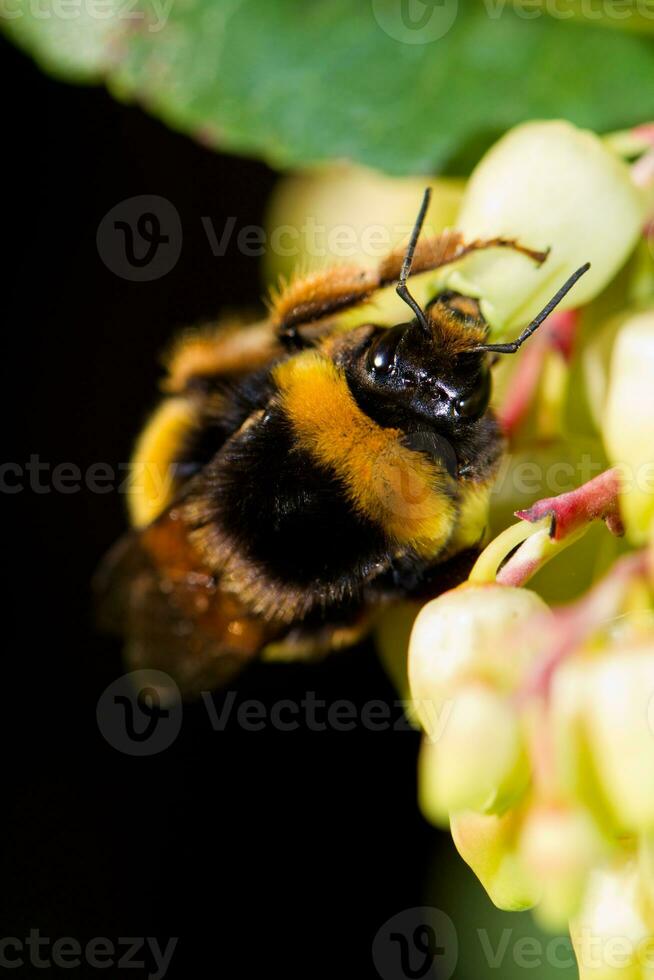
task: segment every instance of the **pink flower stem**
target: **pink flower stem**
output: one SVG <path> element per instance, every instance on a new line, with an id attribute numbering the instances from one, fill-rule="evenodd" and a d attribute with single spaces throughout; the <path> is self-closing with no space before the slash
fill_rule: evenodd
<path id="1" fill-rule="evenodd" d="M 578 310 L 556 312 L 551 315 L 523 352 L 511 382 L 511 386 L 504 403 L 498 410 L 498 417 L 504 432 L 510 437 L 514 435 L 524 420 L 533 401 L 540 378 L 543 360 L 548 351 L 555 350 L 562 354 L 568 363 L 570 359 L 579 322 Z"/>
<path id="2" fill-rule="evenodd" d="M 548 516 L 551 518 L 550 537 L 557 542 L 562 540 L 586 524 L 594 520 L 603 519 L 612 533 L 619 536 L 624 533 L 618 505 L 618 497 L 620 489 L 619 472 L 617 467 L 606 471 L 574 490 L 551 498 L 544 498 L 528 509 L 516 512 L 516 516 L 531 523 L 535 523 Z"/>
<path id="3" fill-rule="evenodd" d="M 611 532 L 619 536 L 624 532 L 618 505 L 618 496 L 620 488 L 619 471 L 611 468 L 573 491 L 539 501 L 526 510 L 516 512 L 516 516 L 531 524 L 540 525 L 532 534 L 524 534 L 511 551 L 511 546 L 515 535 L 507 536 L 507 551 L 503 557 L 497 545 L 503 538 L 496 539 L 494 557 L 497 562 L 496 581 L 500 584 L 516 587 L 523 586 L 549 561 L 584 534 L 594 520 L 604 520 Z"/>
<path id="4" fill-rule="evenodd" d="M 542 625 L 546 632 L 548 647 L 547 653 L 535 667 L 517 693 L 516 698 L 520 704 L 532 697 L 549 698 L 552 680 L 557 668 L 573 651 L 599 627 L 618 613 L 628 588 L 636 578 L 643 577 L 648 573 L 649 559 L 648 553 L 644 550 L 623 557 L 616 562 L 608 574 L 581 599 L 574 603 L 555 610 L 554 624 Z"/>

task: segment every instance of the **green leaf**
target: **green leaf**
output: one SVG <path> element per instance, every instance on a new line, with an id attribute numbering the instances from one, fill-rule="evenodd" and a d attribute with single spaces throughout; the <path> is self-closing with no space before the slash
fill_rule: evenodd
<path id="1" fill-rule="evenodd" d="M 40 4 L 33 0 L 0 0 L 0 23 L 5 33 L 17 44 L 30 52 L 45 70 L 61 78 L 77 82 L 98 82 L 117 60 L 126 32 L 125 21 L 119 17 L 121 7 L 125 6 L 124 0 L 84 0 L 78 3 L 74 0 L 41 0 Z"/>
<path id="2" fill-rule="evenodd" d="M 220 149 L 261 157 L 276 166 L 295 166 L 332 158 L 349 158 L 396 174 L 466 169 L 503 130 L 529 118 L 562 117 L 602 132 L 646 121 L 654 105 L 654 43 L 649 37 L 545 16 L 538 9 L 527 18 L 504 0 L 363 0 L 148 0 L 84 0 L 2 0 L 3 5 L 22 16 L 2 20 L 8 32 L 47 68 L 76 80 L 103 78 L 119 98 L 136 101 L 174 127 Z M 35 18 L 34 10 L 53 10 L 64 3 L 86 14 L 66 21 L 56 16 Z M 113 17 L 102 21 L 88 12 L 108 3 L 117 5 Z M 402 24 L 401 10 L 414 16 L 414 26 Z"/>

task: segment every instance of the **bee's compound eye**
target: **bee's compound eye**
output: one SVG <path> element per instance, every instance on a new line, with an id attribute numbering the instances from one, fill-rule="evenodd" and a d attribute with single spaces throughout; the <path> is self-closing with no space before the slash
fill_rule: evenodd
<path id="1" fill-rule="evenodd" d="M 473 390 L 466 395 L 458 398 L 455 404 L 455 411 L 457 416 L 470 420 L 478 419 L 486 410 L 490 401 L 491 385 L 490 373 L 486 369 L 480 377 L 478 383 Z"/>
<path id="2" fill-rule="evenodd" d="M 366 365 L 369 371 L 378 377 L 388 376 L 395 366 L 395 360 L 398 347 L 406 329 L 403 324 L 385 330 L 374 340 L 369 349 L 366 358 Z"/>

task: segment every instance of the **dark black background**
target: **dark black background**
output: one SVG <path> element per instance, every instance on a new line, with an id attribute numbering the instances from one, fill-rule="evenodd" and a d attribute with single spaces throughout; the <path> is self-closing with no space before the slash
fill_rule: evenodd
<path id="1" fill-rule="evenodd" d="M 24 937 L 32 927 L 49 937 L 180 937 L 169 977 L 254 977 L 278 970 L 284 977 L 376 976 L 371 961 L 371 941 L 384 921 L 401 909 L 422 904 L 425 870 L 440 837 L 419 818 L 415 802 L 415 732 L 276 732 L 212 731 L 203 706 L 186 707 L 181 734 L 170 749 L 147 759 L 124 757 L 104 740 L 96 724 L 96 702 L 106 686 L 123 672 L 118 643 L 95 632 L 88 584 L 101 555 L 126 527 L 121 494 L 38 492 L 26 486 L 19 494 L 3 494 L 5 542 L 16 531 L 17 547 L 5 549 L 7 611 L 4 700 L 7 725 L 3 808 L 10 818 L 2 874 L 3 934 Z M 101 89 L 69 87 L 44 77 L 27 59 L 3 42 L 4 139 L 3 236 L 9 249 L 3 276 L 3 371 L 5 459 L 25 465 L 33 452 L 46 464 L 107 462 L 116 467 L 129 457 L 131 442 L 156 395 L 157 354 L 177 327 L 232 307 L 251 306 L 260 291 L 259 262 L 231 247 L 222 259 L 213 256 L 199 218 L 209 214 L 217 227 L 234 214 L 239 226 L 259 223 L 275 175 L 261 164 L 209 152 L 132 108 L 118 105 Z M 104 214 L 124 198 L 145 193 L 168 197 L 182 217 L 182 255 L 172 273 L 152 283 L 130 283 L 109 272 L 98 255 L 95 233 Z M 269 704 L 284 696 L 299 701 L 309 690 L 328 702 L 347 697 L 358 705 L 377 697 L 391 703 L 396 696 L 370 648 L 313 666 L 256 666 L 237 685 L 239 701 L 253 696 Z M 9 620 L 16 619 L 15 637 L 9 639 Z"/>

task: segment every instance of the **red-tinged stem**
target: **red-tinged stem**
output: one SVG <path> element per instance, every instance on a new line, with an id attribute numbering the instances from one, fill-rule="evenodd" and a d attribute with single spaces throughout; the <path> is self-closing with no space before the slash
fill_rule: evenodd
<path id="1" fill-rule="evenodd" d="M 476 582 L 496 581 L 500 585 L 523 587 L 542 567 L 585 534 L 593 520 L 604 520 L 612 534 L 621 535 L 623 530 L 618 504 L 620 486 L 619 471 L 617 467 L 606 471 L 573 491 L 539 501 L 531 507 L 515 513 L 523 522 L 509 527 L 485 548 L 470 573 L 469 580 Z"/>
<path id="2" fill-rule="evenodd" d="M 528 412 L 538 386 L 543 359 L 548 350 L 558 350 L 568 362 L 571 356 L 579 319 L 577 310 L 554 312 L 527 346 L 522 354 L 505 401 L 498 413 L 499 420 L 504 432 L 510 437 L 517 431 Z"/>
<path id="3" fill-rule="evenodd" d="M 510 438 L 519 428 L 526 416 L 533 400 L 540 376 L 541 366 L 546 349 L 546 338 L 537 336 L 526 346 L 511 380 L 511 387 L 503 404 L 498 411 L 498 418 L 503 431 Z"/>
<path id="4" fill-rule="evenodd" d="M 606 471 L 574 490 L 554 497 L 541 500 L 528 509 L 516 512 L 516 516 L 531 523 L 535 523 L 551 516 L 550 537 L 556 541 L 560 541 L 589 522 L 600 519 L 604 520 L 612 534 L 620 535 L 624 533 L 618 505 L 618 497 L 620 489 L 619 471 L 616 467 Z"/>
<path id="5" fill-rule="evenodd" d="M 581 599 L 574 603 L 555 610 L 554 621 L 542 623 L 548 643 L 548 652 L 535 667 L 515 696 L 519 704 L 534 696 L 548 699 L 554 674 L 561 663 L 572 653 L 600 626 L 618 613 L 629 585 L 637 578 L 647 574 L 649 566 L 648 553 L 644 550 L 624 557 L 616 562 L 609 573 Z"/>
<path id="6" fill-rule="evenodd" d="M 549 344 L 551 348 L 559 351 L 569 363 L 570 361 L 579 324 L 579 309 L 558 311 L 550 317 L 548 334 Z"/>
<path id="7" fill-rule="evenodd" d="M 494 565 L 497 584 L 517 587 L 524 586 L 542 567 L 585 534 L 593 520 L 603 519 L 613 534 L 622 534 L 623 528 L 618 508 L 619 474 L 617 468 L 605 472 L 573 491 L 539 501 L 530 508 L 515 514 L 528 525 L 532 525 L 534 530 L 521 533 L 519 524 L 506 531 L 492 542 L 481 556 L 471 574 L 471 579 L 477 571 L 480 580 L 484 580 Z"/>
<path id="8" fill-rule="evenodd" d="M 538 712 L 537 722 L 528 733 L 529 743 L 529 750 L 532 767 L 532 778 L 536 795 L 543 799 L 550 799 L 555 797 L 557 784 L 556 771 L 555 752 L 551 727 L 548 723 L 548 704 L 544 699 L 535 705 L 532 701 L 532 709 Z"/>
<path id="9" fill-rule="evenodd" d="M 498 571 L 496 578 L 497 584 L 513 587 L 522 587 L 546 564 L 559 552 L 566 546 L 573 543 L 573 537 L 568 538 L 562 547 L 556 542 L 552 547 L 552 538 L 543 540 L 544 530 L 540 532 L 532 538 L 526 540 Z"/>

